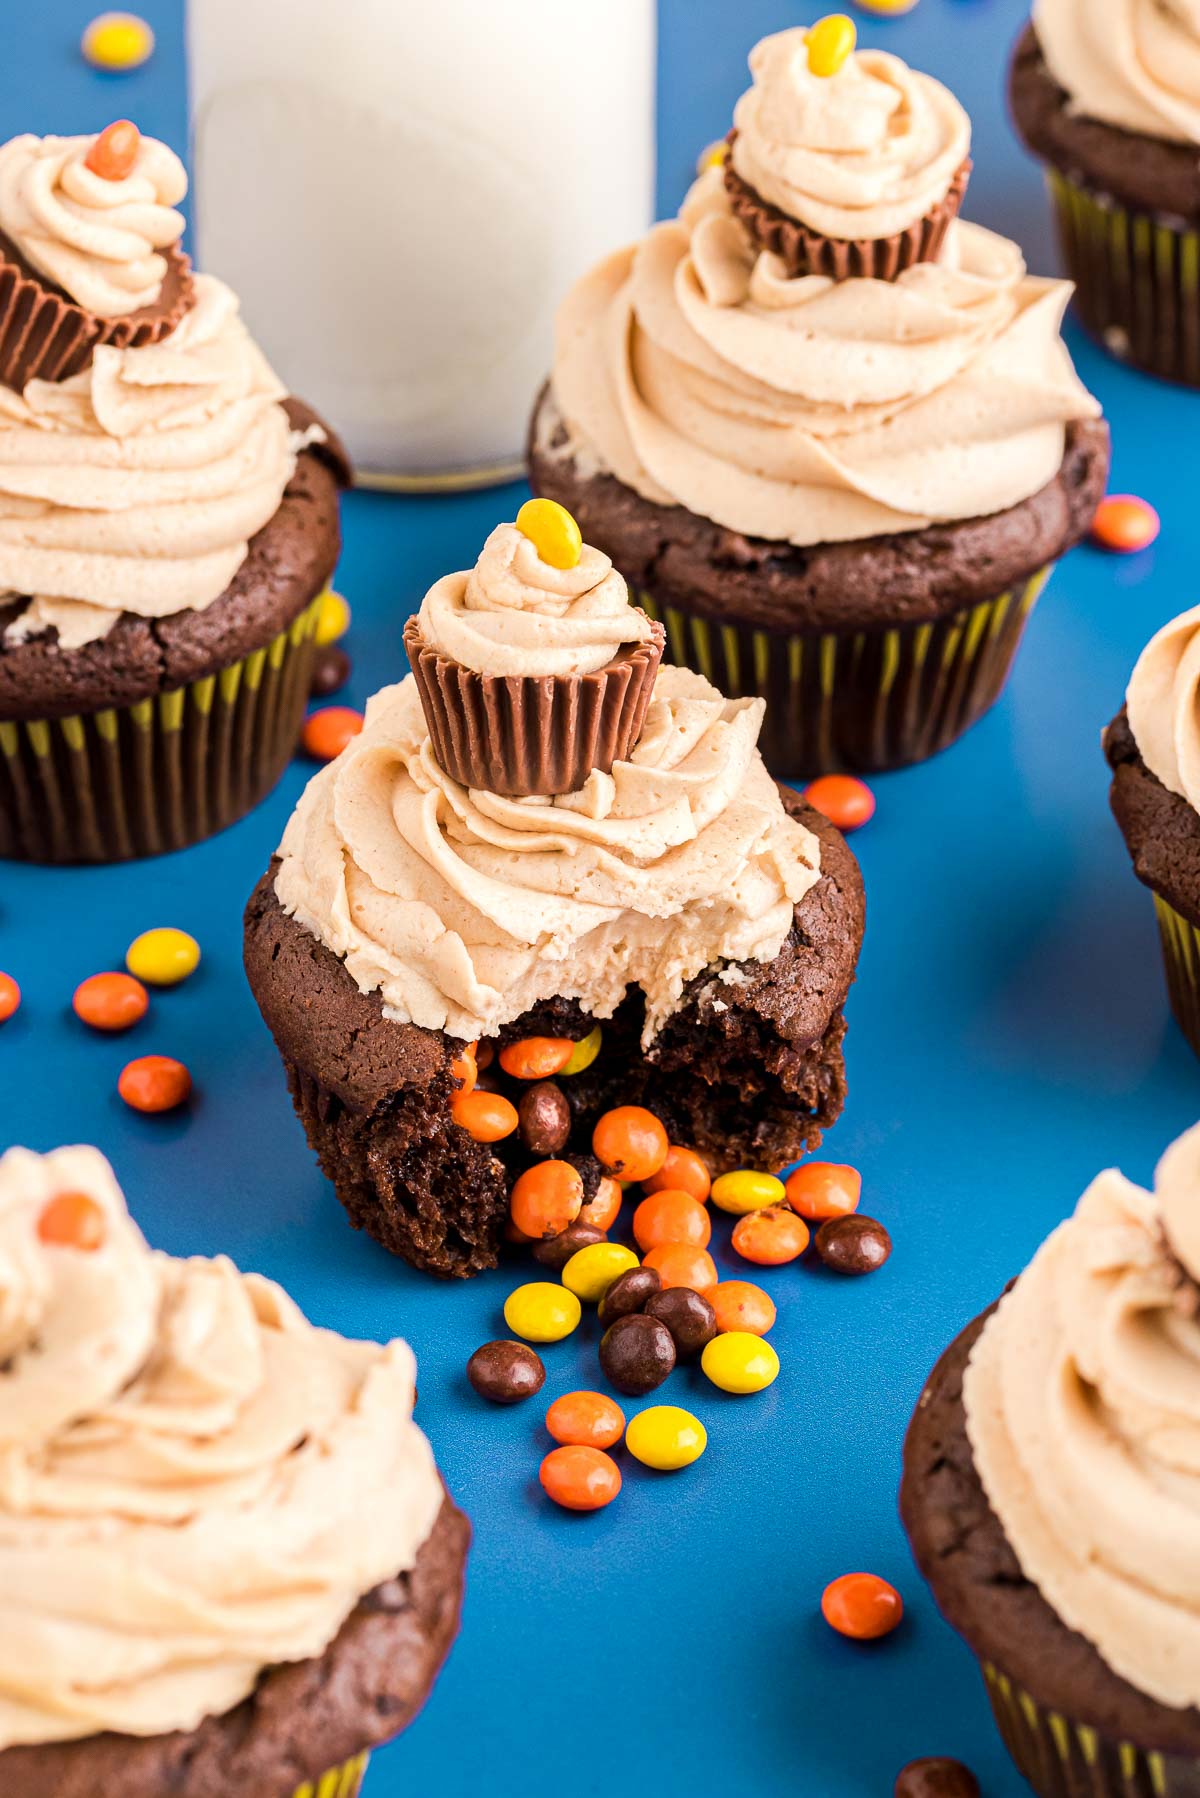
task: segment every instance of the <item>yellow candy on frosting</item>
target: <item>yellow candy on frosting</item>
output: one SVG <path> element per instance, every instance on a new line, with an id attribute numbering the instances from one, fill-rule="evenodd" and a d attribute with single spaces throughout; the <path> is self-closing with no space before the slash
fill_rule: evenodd
<path id="1" fill-rule="evenodd" d="M 856 26 L 846 14 L 832 14 L 820 19 L 808 32 L 806 42 L 809 69 L 815 76 L 832 77 L 840 71 L 854 50 L 856 43 Z"/>
<path id="2" fill-rule="evenodd" d="M 533 543 L 541 560 L 553 568 L 570 569 L 579 565 L 583 547 L 582 534 L 576 521 L 567 509 L 555 501 L 543 498 L 534 498 L 522 504 L 515 521 L 517 530 Z"/>

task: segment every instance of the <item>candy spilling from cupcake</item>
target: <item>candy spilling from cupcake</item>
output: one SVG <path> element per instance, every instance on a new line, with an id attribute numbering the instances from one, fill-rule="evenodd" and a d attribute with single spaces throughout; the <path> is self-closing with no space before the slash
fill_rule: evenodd
<path id="1" fill-rule="evenodd" d="M 780 777 L 896 768 L 952 744 L 999 697 L 1031 610 L 1054 562 L 1085 535 L 1105 488 L 1110 446 L 1098 404 L 1079 383 L 1059 332 L 1071 285 L 1029 276 L 1016 244 L 958 218 L 970 171 L 970 121 L 948 89 L 884 51 L 857 48 L 850 18 L 837 15 L 765 38 L 750 55 L 753 85 L 738 103 L 725 154 L 710 155 L 678 214 L 583 277 L 561 306 L 553 371 L 531 421 L 529 459 L 534 492 L 559 500 L 628 580 L 642 609 L 666 626 L 666 654 L 732 696 L 765 695 L 769 703 L 760 744 L 768 767 Z"/>
<path id="2" fill-rule="evenodd" d="M 339 551 L 338 492 L 349 476 L 344 453 L 330 429 L 282 387 L 242 323 L 235 294 L 213 277 L 194 273 L 180 249 L 186 174 L 174 152 L 121 119 L 93 137 L 15 137 L 0 148 L 0 858 L 53 862 L 114 861 L 186 846 L 229 824 L 265 797 L 293 752 L 310 683 L 322 597 Z"/>
<path id="3" fill-rule="evenodd" d="M 865 924 L 861 875 L 841 833 L 803 798 L 771 781 L 756 747 L 765 702 L 727 699 L 694 671 L 660 667 L 664 629 L 630 603 L 625 581 L 558 503 L 536 499 L 491 534 L 473 568 L 437 581 L 404 631 L 414 673 L 369 702 L 363 730 L 310 782 L 246 911 L 245 962 L 252 989 L 281 1054 L 304 1130 L 352 1221 L 419 1269 L 459 1277 L 495 1265 L 509 1223 L 539 1238 L 609 1211 L 616 1178 L 638 1178 L 626 1142 L 606 1148 L 616 1118 L 647 1111 L 663 1156 L 672 1142 L 698 1154 L 711 1174 L 786 1167 L 818 1144 L 844 1103 L 843 1009 Z"/>
<path id="4" fill-rule="evenodd" d="M 370 1750 L 406 1726 L 426 1697 L 457 1630 L 469 1528 L 446 1494 L 427 1441 L 412 1420 L 415 1364 L 407 1345 L 355 1342 L 313 1327 L 279 1287 L 220 1258 L 179 1260 L 152 1252 L 133 1223 L 107 1161 L 93 1148 L 65 1148 L 45 1156 L 14 1148 L 0 1160 L 0 1576 L 6 1625 L 0 1636 L 0 1789 L 6 1798 L 121 1793 L 358 1794 Z"/>

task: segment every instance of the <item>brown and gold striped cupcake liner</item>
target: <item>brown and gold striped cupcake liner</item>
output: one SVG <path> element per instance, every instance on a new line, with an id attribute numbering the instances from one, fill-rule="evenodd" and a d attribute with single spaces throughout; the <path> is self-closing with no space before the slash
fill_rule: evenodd
<path id="1" fill-rule="evenodd" d="M 331 1769 L 315 1781 L 305 1782 L 294 1791 L 291 1798 L 357 1798 L 362 1786 L 369 1760 L 368 1753 L 362 1753 Z"/>
<path id="2" fill-rule="evenodd" d="M 271 791 L 295 749 L 308 693 L 319 604 L 317 598 L 271 642 L 224 669 L 182 687 L 121 707 L 47 720 L 0 721 L 0 858 L 48 863 L 112 862 L 159 854 L 195 843 L 235 822 Z"/>
<path id="3" fill-rule="evenodd" d="M 1045 567 L 1022 585 L 936 621 L 860 631 L 780 633 L 701 616 L 639 593 L 638 604 L 666 626 L 668 659 L 698 672 L 729 697 L 762 696 L 768 701 L 760 745 L 769 769 L 779 777 L 807 778 L 836 771 L 878 772 L 919 762 L 951 744 L 995 702 L 1001 692 L 1029 616 L 1051 571 Z"/>
<path id="4" fill-rule="evenodd" d="M 1153 374 L 1200 387 L 1200 231 L 1157 214 L 1133 211 L 1051 169 L 1047 176 L 1064 257 L 1076 286 L 1075 305 L 1085 326 L 1115 356 Z"/>
<path id="5" fill-rule="evenodd" d="M 1200 929 L 1172 908 L 1164 898 L 1155 892 L 1154 899 L 1160 934 L 1169 999 L 1174 1017 L 1193 1051 L 1200 1056 Z"/>
<path id="6" fill-rule="evenodd" d="M 1200 1762 L 1190 1758 L 1161 1753 L 1127 1741 L 1118 1740 L 1043 1707 L 992 1664 L 983 1663 L 982 1670 L 997 1726 L 1012 1758 L 1039 1798 L 1200 1798 Z"/>

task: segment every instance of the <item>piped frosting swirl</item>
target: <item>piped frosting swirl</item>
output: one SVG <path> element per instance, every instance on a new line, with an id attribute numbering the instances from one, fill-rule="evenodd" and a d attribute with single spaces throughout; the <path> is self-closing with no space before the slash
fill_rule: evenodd
<path id="1" fill-rule="evenodd" d="M 1200 0 L 1034 0 L 1033 17 L 1038 39 L 1049 70 L 1068 96 L 1073 111 L 1129 131 L 1183 143 L 1200 144 Z"/>
<path id="2" fill-rule="evenodd" d="M 1138 658 L 1127 691 L 1127 716 L 1137 747 L 1148 768 L 1169 791 L 1185 798 L 1194 809 L 1200 811 L 1200 606 L 1183 613 L 1159 630 Z"/>
<path id="3" fill-rule="evenodd" d="M 0 1159 L 0 1745 L 69 1740 L 107 1729 L 142 1736 L 187 1729 L 242 1702 L 268 1667 L 321 1654 L 365 1593 L 412 1567 L 444 1497 L 429 1446 L 412 1421 L 414 1362 L 406 1345 L 352 1342 L 310 1325 L 278 1286 L 220 1260 L 177 1260 L 151 1251 L 130 1219 L 108 1164 L 93 1148 L 71 1148 L 42 1157 L 16 1148 Z M 103 1242 L 90 1252 L 42 1241 L 38 1225 L 46 1203 L 64 1192 L 82 1194 L 104 1214 Z"/>

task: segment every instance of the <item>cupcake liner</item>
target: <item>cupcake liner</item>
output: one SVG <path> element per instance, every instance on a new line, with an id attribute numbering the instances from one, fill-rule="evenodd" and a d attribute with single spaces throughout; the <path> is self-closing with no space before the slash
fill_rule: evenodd
<path id="1" fill-rule="evenodd" d="M 241 818 L 272 789 L 295 750 L 308 693 L 319 601 L 315 600 L 270 643 L 216 673 L 129 706 L 46 720 L 0 721 L 0 858 L 48 863 L 112 862 L 159 854 L 199 841 Z"/>
<path id="2" fill-rule="evenodd" d="M 1156 892 L 1153 896 L 1159 926 L 1168 993 L 1173 1014 L 1181 1030 L 1194 1052 L 1200 1057 L 1200 932 L 1194 924 L 1173 909 L 1161 895 Z"/>
<path id="3" fill-rule="evenodd" d="M 44 284 L 28 266 L 8 240 L 0 236 L 0 383 L 20 392 L 30 379 L 63 380 L 89 365 L 97 345 L 108 344 L 118 348 L 140 347 L 157 342 L 173 331 L 192 303 L 194 287 L 189 258 L 173 246 L 164 252 L 168 266 L 160 298 L 153 306 L 119 318 L 103 319 L 75 303 L 64 292 Z"/>
<path id="4" fill-rule="evenodd" d="M 1129 209 L 1053 169 L 1046 174 L 1064 258 L 1076 288 L 1074 303 L 1085 327 L 1117 358 L 1159 376 L 1200 387 L 1200 231 L 1178 219 Z"/>
<path id="5" fill-rule="evenodd" d="M 1200 1798 L 1200 1761 L 1158 1752 L 1135 1743 L 1114 1739 L 1091 1727 L 1042 1708 L 1034 1699 L 995 1667 L 984 1662 L 982 1672 L 998 1729 L 1015 1764 L 1040 1798 Z"/>
<path id="6" fill-rule="evenodd" d="M 668 658 L 703 675 L 728 697 L 763 696 L 768 702 L 759 744 L 771 773 L 789 779 L 840 771 L 879 772 L 922 761 L 957 740 L 1000 696 L 1029 615 L 1051 571 L 1047 566 L 1018 587 L 932 622 L 855 631 L 779 633 L 684 611 L 640 592 L 638 602 L 650 617 L 666 624 Z"/>
<path id="7" fill-rule="evenodd" d="M 640 735 L 663 651 L 664 634 L 660 625 L 649 642 L 633 646 L 604 668 L 590 674 L 528 678 L 484 675 L 441 657 L 425 646 L 415 617 L 405 625 L 404 645 L 414 673 L 439 766 L 462 785 L 510 796 L 552 795 L 578 791 L 594 768 L 609 773 L 615 761 L 624 760 Z"/>
<path id="8" fill-rule="evenodd" d="M 852 278 L 872 278 L 890 281 L 916 263 L 937 261 L 949 226 L 959 212 L 973 166 L 969 158 L 959 167 L 945 196 L 931 212 L 903 231 L 880 239 L 832 239 L 806 226 L 760 196 L 734 169 L 732 156 L 725 157 L 724 178 L 732 209 L 757 245 L 781 258 L 791 277 L 818 274 L 840 281 Z M 735 132 L 727 139 L 732 148 Z"/>
<path id="9" fill-rule="evenodd" d="M 357 1798 L 362 1786 L 369 1760 L 368 1753 L 362 1753 L 331 1769 L 315 1781 L 305 1782 L 293 1791 L 292 1798 Z"/>

